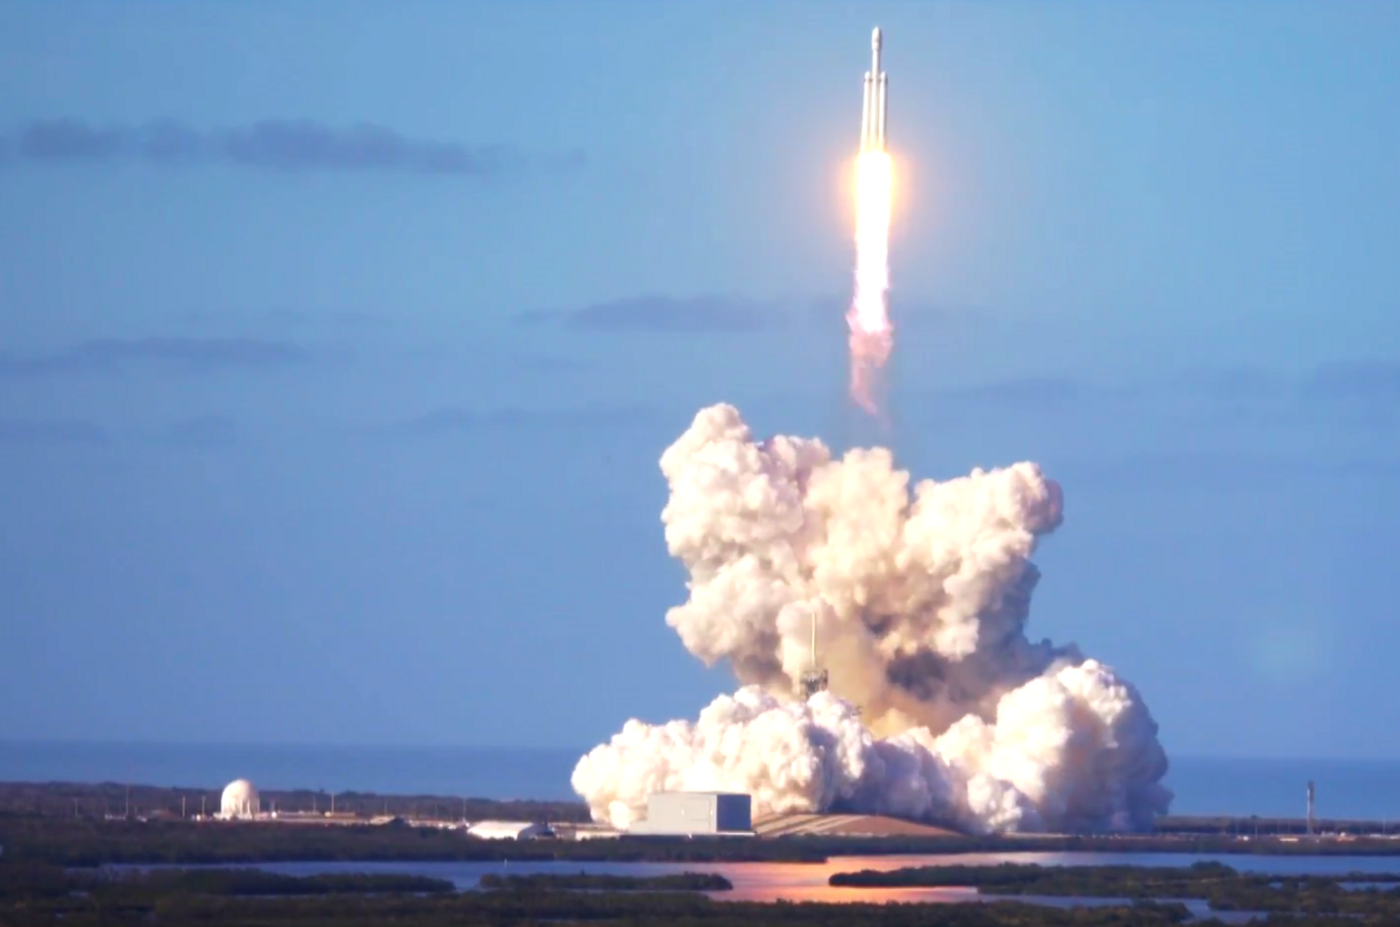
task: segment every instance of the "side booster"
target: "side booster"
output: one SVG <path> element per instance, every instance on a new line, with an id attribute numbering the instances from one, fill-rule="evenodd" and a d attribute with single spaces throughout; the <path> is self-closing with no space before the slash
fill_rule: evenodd
<path id="1" fill-rule="evenodd" d="M 882 37 L 881 30 L 877 27 L 872 32 L 872 69 L 864 75 L 864 95 L 860 152 L 884 152 L 886 148 L 887 75 L 881 69 L 881 55 Z"/>

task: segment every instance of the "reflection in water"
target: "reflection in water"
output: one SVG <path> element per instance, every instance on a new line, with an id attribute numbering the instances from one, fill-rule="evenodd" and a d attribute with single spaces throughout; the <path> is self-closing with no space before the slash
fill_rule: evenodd
<path id="1" fill-rule="evenodd" d="M 258 868 L 290 875 L 329 873 L 387 873 L 420 875 L 450 880 L 461 890 L 476 889 L 483 874 L 563 874 L 578 873 L 650 876 L 690 871 L 722 873 L 734 886 L 732 891 L 709 893 L 716 900 L 772 902 L 777 900 L 857 903 L 919 902 L 924 903 L 958 903 L 1003 900 L 992 896 L 981 896 L 973 888 L 874 888 L 832 887 L 827 883 L 832 874 L 866 869 L 884 871 L 913 866 L 956 865 L 995 865 L 1008 862 L 1047 865 L 1131 865 L 1180 868 L 1202 861 L 1219 862 L 1241 871 L 1282 875 L 1342 875 L 1355 872 L 1390 873 L 1400 866 L 1400 861 L 1379 857 L 1256 857 L 1214 854 L 1126 853 L 1042 853 L 1028 852 L 858 857 L 838 857 L 821 863 L 640 863 L 563 861 L 501 863 L 497 862 L 392 863 L 342 862 L 264 864 Z M 1125 899 L 1021 897 L 1014 899 L 1064 907 L 1125 903 Z M 1203 902 L 1188 902 L 1194 913 L 1205 914 Z"/>
<path id="2" fill-rule="evenodd" d="M 928 888 L 834 887 L 828 884 L 831 874 L 856 869 L 889 869 L 912 863 L 908 859 L 886 858 L 864 860 L 847 859 L 820 864 L 761 863 L 727 864 L 703 868 L 723 874 L 734 885 L 731 891 L 707 893 L 715 900 L 771 902 L 776 900 L 839 903 L 938 902 L 965 902 L 981 900 L 976 888 L 946 887 Z"/>

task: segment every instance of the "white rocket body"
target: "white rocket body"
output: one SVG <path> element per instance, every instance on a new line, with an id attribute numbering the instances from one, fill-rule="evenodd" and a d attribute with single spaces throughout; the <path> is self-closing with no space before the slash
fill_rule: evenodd
<path id="1" fill-rule="evenodd" d="M 864 76 L 864 93 L 860 152 L 884 152 L 886 148 L 887 76 L 881 69 L 881 57 L 882 35 L 878 27 L 872 32 L 872 68 Z"/>

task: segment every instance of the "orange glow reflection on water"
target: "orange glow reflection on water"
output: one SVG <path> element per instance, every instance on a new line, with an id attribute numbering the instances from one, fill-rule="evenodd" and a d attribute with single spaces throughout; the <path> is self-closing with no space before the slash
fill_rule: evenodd
<path id="1" fill-rule="evenodd" d="M 979 900 L 976 888 L 960 887 L 916 888 L 872 888 L 831 886 L 828 881 L 833 874 L 865 870 L 886 871 L 908 867 L 956 864 L 981 865 L 1004 862 L 1007 854 L 963 854 L 959 855 L 837 857 L 822 863 L 760 863 L 689 865 L 675 868 L 721 873 L 733 884 L 732 890 L 707 894 L 716 900 L 771 902 L 776 900 L 848 903 L 924 902 L 962 903 Z M 1063 860 L 1058 854 L 1024 853 L 1018 861 L 1052 864 Z"/>

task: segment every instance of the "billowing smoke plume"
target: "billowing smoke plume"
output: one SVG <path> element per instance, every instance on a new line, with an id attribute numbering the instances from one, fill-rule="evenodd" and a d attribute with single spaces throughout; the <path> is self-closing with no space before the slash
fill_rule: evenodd
<path id="1" fill-rule="evenodd" d="M 745 791 L 754 796 L 756 815 L 785 811 L 865 810 L 953 823 L 975 830 L 1136 830 L 1150 828 L 1172 797 L 1160 783 L 1167 766 L 1154 721 L 1134 686 L 1073 648 L 1029 641 L 1024 632 L 1037 571 L 1030 561 L 1038 537 L 1055 530 L 1062 518 L 1061 490 L 1031 462 L 912 487 L 884 449 L 853 450 L 837 461 L 820 441 L 785 437 L 756 442 L 735 407 L 718 405 L 702 411 L 660 460 L 672 494 L 663 514 L 668 548 L 691 572 L 690 599 L 666 616 L 688 649 L 708 665 L 727 659 L 744 687 L 706 707 L 697 721 L 653 726 L 634 720 L 579 762 L 572 781 L 597 818 L 624 827 L 643 813 L 648 793 L 668 789 Z M 811 622 L 832 689 L 803 701 L 799 681 L 810 666 Z"/>

